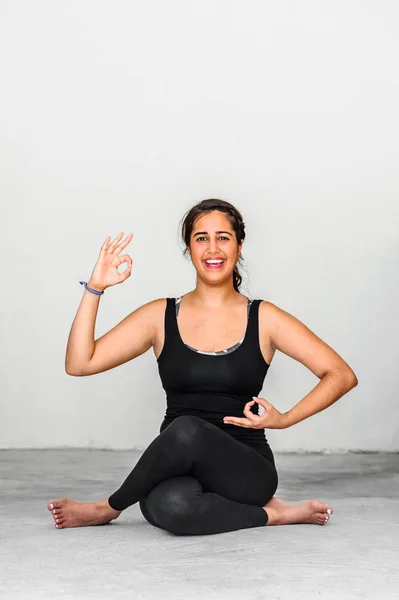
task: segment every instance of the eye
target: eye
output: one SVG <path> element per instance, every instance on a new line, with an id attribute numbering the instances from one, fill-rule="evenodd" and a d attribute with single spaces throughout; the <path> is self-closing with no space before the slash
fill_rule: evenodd
<path id="1" fill-rule="evenodd" d="M 221 239 L 229 241 L 230 238 L 229 238 L 225 236 L 219 236 L 219 239 Z M 201 236 L 197 238 L 197 241 L 199 241 L 207 238 L 205 236 Z"/>

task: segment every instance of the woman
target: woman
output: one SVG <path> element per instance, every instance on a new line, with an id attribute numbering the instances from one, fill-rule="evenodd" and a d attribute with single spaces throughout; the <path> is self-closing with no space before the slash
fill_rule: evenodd
<path id="1" fill-rule="evenodd" d="M 131 275 L 132 261 L 129 255 L 119 255 L 132 239 L 132 233 L 122 242 L 123 232 L 113 241 L 105 240 L 88 284 L 84 294 L 69 335 L 66 357 L 66 372 L 71 375 L 86 376 L 111 369 L 144 353 L 152 346 L 157 360 L 161 380 L 167 395 L 167 411 L 158 435 L 145 450 L 121 487 L 108 498 L 98 502 L 78 502 L 64 498 L 50 500 L 48 504 L 57 528 L 104 524 L 116 519 L 123 510 L 139 501 L 142 513 L 150 524 L 180 535 L 220 533 L 244 528 L 295 523 L 326 524 L 333 511 L 331 506 L 314 499 L 292 506 L 273 496 L 279 483 L 273 455 L 263 429 L 285 429 L 324 409 L 357 385 L 357 379 L 353 371 L 341 357 L 297 319 L 268 301 L 250 300 L 239 292 L 241 277 L 237 268 L 245 237 L 245 226 L 239 211 L 227 201 L 209 199 L 198 203 L 186 214 L 182 228 L 182 237 L 197 274 L 196 288 L 181 298 L 161 298 L 139 307 L 106 334 L 94 341 L 94 329 L 100 294 L 108 287 L 125 281 Z M 282 414 L 267 400 L 257 397 L 277 349 L 307 366 L 321 380 L 314 389 L 288 412 Z M 117 269 L 125 261 L 129 267 L 121 274 Z M 259 416 L 259 404 L 265 410 Z"/>

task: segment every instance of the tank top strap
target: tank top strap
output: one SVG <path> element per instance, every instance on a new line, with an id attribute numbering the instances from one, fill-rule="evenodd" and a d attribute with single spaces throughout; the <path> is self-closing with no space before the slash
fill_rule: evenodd
<path id="1" fill-rule="evenodd" d="M 259 306 L 263 299 L 254 299 L 251 304 L 248 323 L 248 329 L 246 337 L 246 341 L 252 344 L 258 345 L 259 339 Z"/>
<path id="2" fill-rule="evenodd" d="M 165 323 L 164 321 L 165 328 L 165 337 L 164 344 L 173 340 L 177 337 L 179 337 L 179 334 L 177 326 L 175 307 L 175 298 L 169 298 L 165 298 L 167 302 L 165 312 Z"/>

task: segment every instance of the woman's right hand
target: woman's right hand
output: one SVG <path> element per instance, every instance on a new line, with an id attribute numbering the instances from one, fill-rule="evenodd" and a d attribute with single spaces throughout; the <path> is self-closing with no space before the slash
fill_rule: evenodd
<path id="1" fill-rule="evenodd" d="M 107 237 L 100 250 L 99 257 L 91 275 L 90 279 L 87 285 L 99 291 L 102 291 L 109 287 L 123 282 L 131 275 L 132 265 L 132 258 L 127 254 L 119 256 L 120 252 L 129 244 L 133 236 L 132 233 L 127 236 L 126 239 L 118 244 L 119 240 L 124 236 L 122 231 L 113 241 L 109 243 L 110 236 Z M 129 264 L 122 274 L 118 271 L 118 267 L 125 262 Z"/>

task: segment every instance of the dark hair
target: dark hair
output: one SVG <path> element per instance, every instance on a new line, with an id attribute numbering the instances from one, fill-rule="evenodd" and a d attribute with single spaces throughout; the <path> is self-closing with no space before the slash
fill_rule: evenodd
<path id="1" fill-rule="evenodd" d="M 191 235 L 195 223 L 200 216 L 207 212 L 215 211 L 216 210 L 227 214 L 231 225 L 234 231 L 239 245 L 245 238 L 245 225 L 241 213 L 229 202 L 217 199 L 207 199 L 201 201 L 195 205 L 183 216 L 181 233 L 183 241 L 186 247 L 182 254 L 187 255 L 187 249 L 190 245 Z M 239 287 L 242 282 L 242 277 L 236 264 L 233 273 L 233 286 L 235 291 L 239 292 Z M 241 254 L 238 260 L 242 260 Z"/>

